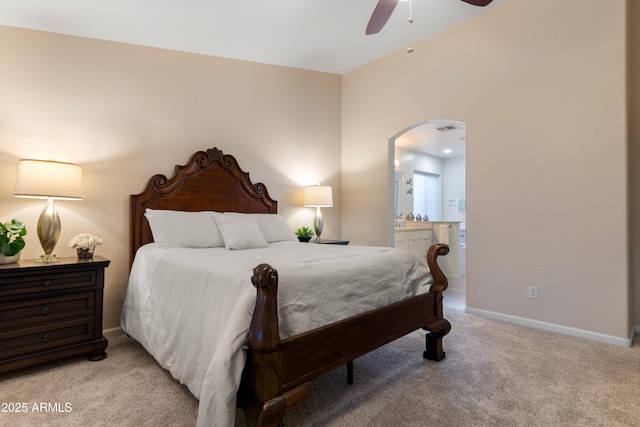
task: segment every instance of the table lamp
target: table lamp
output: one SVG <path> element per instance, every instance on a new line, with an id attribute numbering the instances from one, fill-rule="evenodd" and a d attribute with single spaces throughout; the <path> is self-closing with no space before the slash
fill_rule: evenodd
<path id="1" fill-rule="evenodd" d="M 51 161 L 33 160 L 20 160 L 18 167 L 14 196 L 17 197 L 46 199 L 47 201 L 38 221 L 37 234 L 44 252 L 38 261 L 50 263 L 58 260 L 53 252 L 59 238 L 61 229 L 60 219 L 53 204 L 55 199 L 70 200 L 82 200 L 82 167 L 75 164 Z"/>
<path id="2" fill-rule="evenodd" d="M 329 186 L 324 186 L 317 185 L 315 186 L 305 187 L 304 200 L 304 207 L 316 207 L 316 212 L 313 224 L 317 242 L 321 240 L 321 234 L 323 230 L 324 222 L 320 208 L 323 207 L 332 207 L 333 203 L 332 198 L 332 188 Z"/>

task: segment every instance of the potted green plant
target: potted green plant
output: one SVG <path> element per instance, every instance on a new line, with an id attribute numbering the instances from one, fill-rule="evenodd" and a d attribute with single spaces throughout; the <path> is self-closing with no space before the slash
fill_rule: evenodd
<path id="1" fill-rule="evenodd" d="M 299 242 L 309 242 L 314 234 L 314 231 L 309 228 L 305 226 L 301 226 L 303 227 L 298 228 L 295 233 L 298 238 Z"/>
<path id="2" fill-rule="evenodd" d="M 6 264 L 16 262 L 19 260 L 21 251 L 25 246 L 25 242 L 23 238 L 27 233 L 25 226 L 20 220 L 12 219 L 10 222 L 0 223 L 0 264 Z"/>

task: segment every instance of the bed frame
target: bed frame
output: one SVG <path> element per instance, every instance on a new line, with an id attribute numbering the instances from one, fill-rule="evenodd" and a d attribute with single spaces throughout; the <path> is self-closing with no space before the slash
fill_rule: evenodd
<path id="1" fill-rule="evenodd" d="M 448 245 L 436 244 L 428 249 L 426 256 L 434 281 L 427 293 L 288 338 L 280 339 L 278 328 L 277 302 L 278 272 L 268 264 L 261 264 L 254 269 L 252 280 L 257 292 L 256 303 L 248 339 L 248 356 L 238 401 L 244 407 L 248 425 L 275 426 L 280 424 L 286 411 L 310 396 L 310 380 L 396 339 L 420 328 L 427 330 L 425 359 L 440 361 L 446 356 L 442 348 L 442 339 L 451 329 L 450 323 L 443 317 L 442 296 L 448 285 L 446 277 L 437 264 L 437 257 L 449 253 Z M 172 179 L 160 174 L 151 177 L 143 193 L 130 196 L 130 263 L 139 247 L 154 240 L 144 214 L 145 208 L 191 211 L 211 210 L 250 213 L 277 213 L 277 202 L 271 198 L 262 183 L 252 184 L 248 173 L 242 171 L 234 157 L 214 148 L 194 153 L 186 165 L 177 165 Z"/>

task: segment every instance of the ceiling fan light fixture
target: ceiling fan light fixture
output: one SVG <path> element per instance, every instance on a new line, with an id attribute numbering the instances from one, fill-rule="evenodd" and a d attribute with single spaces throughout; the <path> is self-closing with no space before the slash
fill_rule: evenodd
<path id="1" fill-rule="evenodd" d="M 365 32 L 366 35 L 376 34 L 384 27 L 397 4 L 401 0 L 378 0 L 367 26 Z M 491 3 L 494 0 L 462 0 L 462 1 L 475 6 L 484 7 Z M 411 0 L 409 0 L 409 22 L 413 23 L 411 8 Z"/>

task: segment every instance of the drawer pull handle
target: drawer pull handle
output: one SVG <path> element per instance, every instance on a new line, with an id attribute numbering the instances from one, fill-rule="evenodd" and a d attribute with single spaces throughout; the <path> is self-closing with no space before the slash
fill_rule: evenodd
<path id="1" fill-rule="evenodd" d="M 43 307 L 42 306 L 41 313 L 44 315 L 48 314 L 50 309 L 48 305 L 47 305 Z"/>
<path id="2" fill-rule="evenodd" d="M 48 333 L 43 333 L 41 341 L 42 340 L 43 342 L 47 342 L 49 338 Z"/>
<path id="3" fill-rule="evenodd" d="M 43 287 L 50 287 L 51 285 L 51 281 L 49 280 L 47 280 L 43 282 Z"/>

